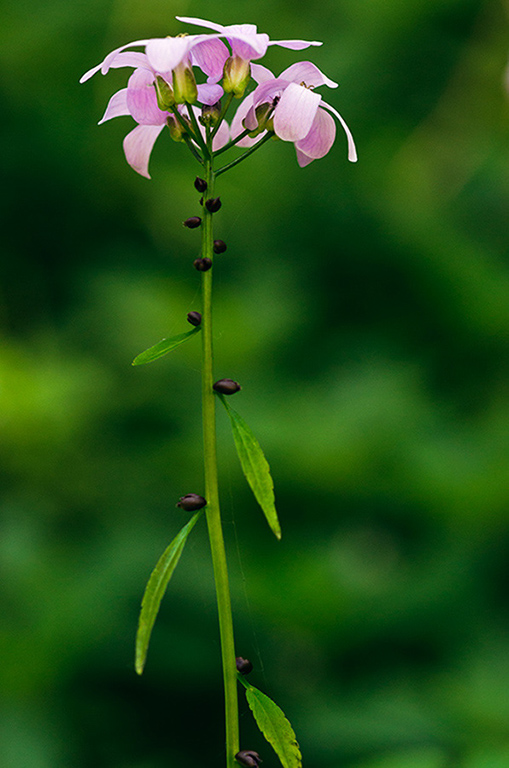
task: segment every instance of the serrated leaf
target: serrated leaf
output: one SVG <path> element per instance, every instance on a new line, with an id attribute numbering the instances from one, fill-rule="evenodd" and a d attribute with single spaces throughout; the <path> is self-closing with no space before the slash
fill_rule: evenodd
<path id="1" fill-rule="evenodd" d="M 142 365 L 152 362 L 168 353 L 189 339 L 195 334 L 201 330 L 198 326 L 189 331 L 167 339 L 163 339 L 159 342 L 136 356 L 131 365 Z"/>
<path id="2" fill-rule="evenodd" d="M 231 422 L 234 440 L 243 472 L 254 494 L 256 499 L 263 511 L 271 529 L 278 539 L 281 539 L 281 529 L 275 505 L 274 486 L 269 465 L 257 440 L 251 429 L 244 420 L 225 400 L 223 396 L 219 396 L 230 418 Z"/>
<path id="3" fill-rule="evenodd" d="M 178 563 L 188 537 L 191 531 L 204 511 L 200 509 L 180 531 L 164 552 L 157 563 L 148 581 L 143 597 L 136 639 L 135 666 L 136 672 L 141 675 L 145 664 L 151 634 L 160 605 L 168 584 Z"/>
<path id="4" fill-rule="evenodd" d="M 290 723 L 281 709 L 274 701 L 255 687 L 246 685 L 246 697 L 250 708 L 261 732 L 274 749 L 279 758 L 283 768 L 302 768 L 302 757 L 295 733 Z"/>

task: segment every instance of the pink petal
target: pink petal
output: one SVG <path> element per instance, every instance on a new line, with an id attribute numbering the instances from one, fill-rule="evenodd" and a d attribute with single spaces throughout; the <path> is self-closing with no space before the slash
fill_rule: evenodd
<path id="1" fill-rule="evenodd" d="M 225 29 L 226 36 L 232 47 L 232 55 L 247 61 L 260 58 L 265 55 L 270 40 L 268 35 L 264 33 L 244 33 L 238 30 L 242 27 L 249 27 L 253 25 L 233 25 Z"/>
<path id="2" fill-rule="evenodd" d="M 224 92 L 222 86 L 215 84 L 202 84 L 197 86 L 198 92 L 198 101 L 203 104 L 210 105 L 217 103 L 222 97 Z"/>
<path id="3" fill-rule="evenodd" d="M 175 16 L 176 19 L 182 22 L 204 27 L 215 30 L 217 32 L 224 33 L 225 27 L 219 24 L 201 19 L 196 18 L 192 17 L 187 17 Z"/>
<path id="4" fill-rule="evenodd" d="M 322 97 L 309 89 L 291 82 L 283 93 L 274 113 L 274 129 L 277 136 L 286 141 L 294 142 L 304 138 L 311 128 Z"/>
<path id="5" fill-rule="evenodd" d="M 356 162 L 358 158 L 357 159 L 357 154 L 354 140 L 352 135 L 346 123 L 339 113 L 330 105 L 322 101 L 321 106 L 325 108 L 335 115 L 340 122 L 346 134 L 348 143 L 348 160 L 351 162 Z"/>
<path id="6" fill-rule="evenodd" d="M 282 41 L 271 41 L 268 45 L 277 45 L 288 49 L 295 50 L 301 50 L 311 46 L 320 46 L 324 43 L 316 41 L 292 40 L 286 40 Z"/>
<path id="7" fill-rule="evenodd" d="M 98 124 L 102 124 L 107 121 L 118 116 L 130 115 L 130 111 L 127 105 L 127 95 L 128 89 L 124 88 L 115 93 L 110 100 L 103 116 Z"/>
<path id="8" fill-rule="evenodd" d="M 214 152 L 219 149 L 226 144 L 227 144 L 230 139 L 230 128 L 227 122 L 223 121 L 220 126 L 216 135 L 213 140 L 212 147 Z"/>
<path id="9" fill-rule="evenodd" d="M 249 114 L 253 119 L 254 115 L 253 101 L 254 93 L 251 93 L 242 101 L 237 110 L 232 121 L 230 134 L 233 139 L 245 130 L 243 122 L 246 118 L 249 122 Z M 242 148 L 254 146 L 261 137 L 261 135 L 254 138 L 246 137 L 235 145 Z M 256 120 L 250 123 L 253 125 L 253 129 L 256 128 L 257 124 Z"/>
<path id="10" fill-rule="evenodd" d="M 193 36 L 187 36 L 183 37 L 178 37 L 156 38 L 149 41 L 146 47 L 146 53 L 150 64 L 154 70 L 160 73 L 166 73 L 171 71 L 187 56 L 192 43 Z"/>
<path id="11" fill-rule="evenodd" d="M 321 158 L 328 153 L 334 142 L 336 134 L 336 127 L 333 118 L 324 110 L 319 108 L 316 113 L 311 129 L 305 137 L 296 143 L 296 149 L 313 159 Z"/>
<path id="12" fill-rule="evenodd" d="M 251 70 L 252 78 L 259 84 L 275 79 L 275 77 L 271 71 L 267 68 L 262 65 L 251 63 Z"/>
<path id="13" fill-rule="evenodd" d="M 311 163 L 314 159 L 314 158 L 308 156 L 302 152 L 296 147 L 297 160 L 300 167 L 304 167 Z"/>
<path id="14" fill-rule="evenodd" d="M 131 67 L 136 68 L 141 67 L 150 68 L 146 54 L 138 51 L 126 51 L 117 54 L 115 58 L 111 61 L 110 66 L 112 68 Z"/>
<path id="15" fill-rule="evenodd" d="M 208 77 L 216 81 L 222 77 L 224 65 L 230 54 L 229 50 L 223 42 L 216 37 L 207 36 L 202 40 L 192 46 L 192 58 L 193 64 L 197 65 Z"/>
<path id="16" fill-rule="evenodd" d="M 151 71 L 141 68 L 137 68 L 129 79 L 128 84 L 126 101 L 129 111 L 132 116 L 139 124 L 146 125 L 163 125 L 166 121 L 168 113 L 159 109 L 155 89 L 153 86 L 154 79 L 154 75 Z"/>
<path id="17" fill-rule="evenodd" d="M 97 65 L 89 70 L 80 78 L 79 83 L 81 84 L 87 81 L 88 80 L 96 73 L 101 69 L 102 63 L 98 65 Z"/>
<path id="18" fill-rule="evenodd" d="M 102 64 L 101 70 L 102 74 L 106 74 L 114 61 L 118 54 L 128 48 L 135 46 L 144 45 L 151 41 L 145 39 L 132 42 L 124 45 L 116 49 L 106 56 Z"/>
<path id="19" fill-rule="evenodd" d="M 308 86 L 318 87 L 322 85 L 326 85 L 331 88 L 335 88 L 339 85 L 330 79 L 323 73 L 312 63 L 308 61 L 304 61 L 293 64 L 281 73 L 280 78 L 299 84 L 303 82 Z"/>
<path id="20" fill-rule="evenodd" d="M 245 24 L 240 24 L 230 25 L 223 27 L 223 31 L 225 32 L 227 36 L 243 36 L 247 38 L 255 36 L 259 34 L 265 34 L 263 33 L 258 33 L 256 25 L 247 23 Z"/>
<path id="21" fill-rule="evenodd" d="M 155 142 L 159 134 L 163 130 L 163 125 L 139 125 L 124 137 L 123 147 L 127 162 L 137 172 L 141 175 L 147 178 L 151 178 L 148 172 L 148 165 L 151 153 Z"/>
<path id="22" fill-rule="evenodd" d="M 232 55 L 248 61 L 254 58 L 259 58 L 265 54 L 269 43 L 269 36 L 264 33 L 258 33 L 256 25 L 250 24 L 230 25 L 224 26 L 200 19 L 188 17 L 176 17 L 178 20 L 200 26 L 204 26 L 214 30 L 227 38 L 232 48 Z"/>
<path id="23" fill-rule="evenodd" d="M 272 80 L 268 80 L 260 84 L 253 93 L 254 99 L 254 105 L 255 107 L 264 102 L 270 101 L 289 85 L 288 81 L 280 78 L 273 78 Z"/>
<path id="24" fill-rule="evenodd" d="M 106 74 L 111 66 L 113 66 L 112 62 L 117 58 L 119 54 L 127 48 L 137 45 L 145 45 L 149 40 L 138 40 L 120 47 L 116 49 L 106 56 L 106 58 L 98 65 L 89 70 L 81 77 L 79 82 L 82 83 L 88 80 L 101 69 L 102 74 Z M 116 66 L 138 66 L 134 64 L 129 64 L 119 64 Z"/>

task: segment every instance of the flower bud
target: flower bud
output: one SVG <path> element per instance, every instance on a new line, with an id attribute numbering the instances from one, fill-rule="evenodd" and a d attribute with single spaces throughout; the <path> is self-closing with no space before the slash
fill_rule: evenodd
<path id="1" fill-rule="evenodd" d="M 201 114 L 199 120 L 203 126 L 215 127 L 219 120 L 221 113 L 221 105 L 220 101 L 219 101 L 212 105 L 203 105 Z"/>
<path id="2" fill-rule="evenodd" d="M 179 120 L 173 115 L 169 115 L 167 119 L 167 124 L 170 132 L 170 136 L 174 141 L 179 142 L 184 142 L 184 136 L 189 133 Z M 186 125 L 189 125 L 189 119 L 182 115 L 182 119 Z"/>
<path id="3" fill-rule="evenodd" d="M 236 657 L 236 664 L 237 670 L 240 674 L 245 675 L 249 674 L 252 671 L 253 667 L 252 663 L 248 660 L 241 657 Z"/>
<path id="4" fill-rule="evenodd" d="M 233 92 L 235 98 L 242 98 L 251 76 L 251 70 L 249 61 L 245 61 L 238 56 L 234 56 L 228 58 L 224 66 L 223 90 L 227 93 Z"/>
<path id="5" fill-rule="evenodd" d="M 196 80 L 189 59 L 186 58 L 177 65 L 173 71 L 173 87 L 175 102 L 179 104 L 187 103 L 192 105 L 196 102 L 198 94 Z"/>
<path id="6" fill-rule="evenodd" d="M 227 246 L 225 242 L 221 240 L 214 240 L 213 245 L 213 249 L 214 253 L 219 254 L 224 252 L 227 250 Z"/>
<path id="7" fill-rule="evenodd" d="M 207 182 L 203 179 L 197 176 L 194 182 L 195 189 L 200 193 L 202 193 L 206 191 L 207 187 Z"/>
<path id="8" fill-rule="evenodd" d="M 219 197 L 215 198 L 209 198 L 209 199 L 205 201 L 205 206 L 210 213 L 214 213 L 218 211 L 221 207 L 222 203 Z"/>
<path id="9" fill-rule="evenodd" d="M 203 271 L 204 272 L 209 270 L 212 266 L 212 259 L 206 257 L 196 259 L 193 263 L 194 267 L 199 271 Z"/>
<path id="10" fill-rule="evenodd" d="M 258 753 L 250 750 L 239 751 L 235 756 L 235 760 L 239 763 L 246 768 L 257 768 L 262 761 Z"/>
<path id="11" fill-rule="evenodd" d="M 206 499 L 199 495 L 194 493 L 189 493 L 180 498 L 176 506 L 181 508 L 187 511 L 195 511 L 200 509 L 204 507 L 207 503 Z"/>
<path id="12" fill-rule="evenodd" d="M 249 138 L 254 138 L 266 130 L 272 130 L 273 123 L 271 118 L 274 108 L 272 103 L 265 102 L 257 106 L 255 110 L 255 116 L 258 124 L 256 128 L 249 133 Z M 243 127 L 248 128 L 243 120 Z"/>
<path id="13" fill-rule="evenodd" d="M 233 394 L 241 390 L 241 387 L 239 383 L 231 379 L 221 379 L 213 384 L 213 389 L 220 394 L 229 395 Z"/>
<path id="14" fill-rule="evenodd" d="M 187 314 L 187 321 L 192 325 L 196 327 L 200 325 L 202 320 L 202 314 L 196 311 L 192 311 Z"/>
<path id="15" fill-rule="evenodd" d="M 163 111 L 169 111 L 175 104 L 175 99 L 173 91 L 169 84 L 159 75 L 157 75 L 154 84 L 157 100 L 158 107 Z"/>
<path id="16" fill-rule="evenodd" d="M 197 216 L 192 216 L 194 217 L 190 217 L 183 222 L 183 226 L 192 229 L 199 227 L 201 224 L 202 220 L 201 218 Z"/>

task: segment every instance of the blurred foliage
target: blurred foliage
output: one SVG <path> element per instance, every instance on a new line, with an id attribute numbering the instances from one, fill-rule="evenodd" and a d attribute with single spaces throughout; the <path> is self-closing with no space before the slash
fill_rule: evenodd
<path id="1" fill-rule="evenodd" d="M 186 331 L 185 314 L 199 308 L 198 276 L 191 267 L 199 239 L 180 224 L 196 212 L 195 163 L 184 147 L 159 140 L 152 156 L 150 183 L 126 166 L 120 142 L 133 123 L 127 117 L 96 127 L 110 95 L 125 83 L 125 69 L 79 86 L 79 76 L 117 45 L 140 37 L 179 33 L 176 14 L 255 23 L 274 37 L 325 40 L 309 57 L 342 86 L 327 98 L 343 114 L 358 141 L 359 164 L 349 165 L 342 133 L 327 158 L 299 170 L 292 145 L 274 141 L 245 165 L 221 178 L 217 234 L 229 243 L 216 272 L 216 376 L 238 378 L 244 387 L 234 402 L 261 440 L 274 476 L 284 540 L 275 541 L 243 480 L 222 408 L 219 412 L 224 517 L 230 554 L 238 651 L 254 661 L 253 681 L 284 707 L 299 737 L 305 764 L 320 768 L 505 768 L 509 765 L 509 469 L 509 274 L 507 256 L 509 113 L 505 81 L 508 4 L 497 0 L 324 0 L 318 5 L 292 0 L 206 4 L 203 0 L 2 1 L 1 72 L 3 200 L 0 305 L 0 455 L 3 499 L 0 526 L 1 683 L 0 762 L 3 768 L 150 768 L 223 764 L 222 701 L 217 622 L 205 526 L 194 530 L 156 624 L 145 675 L 137 679 L 133 669 L 134 633 L 143 586 L 159 555 L 187 518 L 174 504 L 183 493 L 202 490 L 199 399 L 199 343 L 194 341 L 150 367 L 131 368 L 132 357 L 164 336 Z M 277 761 L 251 721 L 247 706 L 242 709 L 243 747 L 260 751 L 268 768 Z M 292 52 L 273 49 L 264 63 L 278 72 L 296 59 Z"/>

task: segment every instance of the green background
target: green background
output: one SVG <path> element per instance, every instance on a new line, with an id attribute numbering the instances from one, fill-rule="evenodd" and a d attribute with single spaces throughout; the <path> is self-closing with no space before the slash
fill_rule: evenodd
<path id="1" fill-rule="evenodd" d="M 242 382 L 234 403 L 256 433 L 271 463 L 283 533 L 281 544 L 272 536 L 241 475 L 225 415 L 218 412 L 223 512 L 232 581 L 238 653 L 254 661 L 252 681 L 277 701 L 295 725 L 306 765 L 315 768 L 506 768 L 509 764 L 509 510 L 508 273 L 509 107 L 504 83 L 508 49 L 508 4 L 494 0 L 261 0 L 257 3 L 192 1 L 4 0 L 0 10 L 2 220 L 0 382 L 1 521 L 0 526 L 0 764 L 5 768 L 138 768 L 222 766 L 224 751 L 218 629 L 205 525 L 196 527 L 162 606 L 142 679 L 133 672 L 134 635 L 141 594 L 156 559 L 189 516 L 174 507 L 179 495 L 203 490 L 199 402 L 200 343 L 191 342 L 152 366 L 131 368 L 133 355 L 165 336 L 186 331 L 185 313 L 200 308 L 199 277 L 191 265 L 199 250 L 199 234 L 180 225 L 199 210 L 193 182 L 198 166 L 185 147 L 160 137 L 153 152 L 149 182 L 126 165 L 120 143 L 134 123 L 127 117 L 96 127 L 110 95 L 125 84 L 127 70 L 116 70 L 80 86 L 77 79 L 115 47 L 135 38 L 181 33 L 175 14 L 209 17 L 220 23 L 251 22 L 274 37 L 324 40 L 323 47 L 299 54 L 273 48 L 263 63 L 278 72 L 296 60 L 310 58 L 341 86 L 323 95 L 345 117 L 356 139 L 360 162 L 350 165 L 341 129 L 328 157 L 300 170 L 292 145 L 275 141 L 220 180 L 216 234 L 229 244 L 215 271 L 216 374 Z M 266 768 L 278 763 L 241 703 L 242 747 L 260 751 Z"/>

